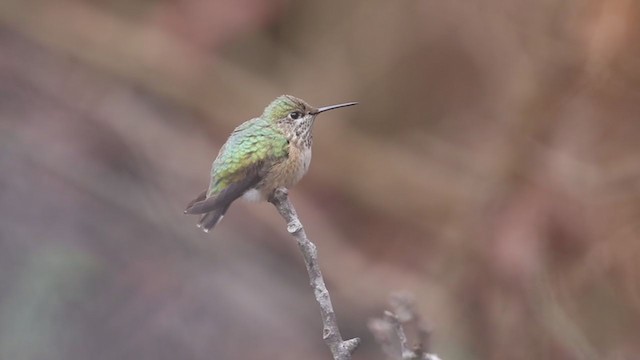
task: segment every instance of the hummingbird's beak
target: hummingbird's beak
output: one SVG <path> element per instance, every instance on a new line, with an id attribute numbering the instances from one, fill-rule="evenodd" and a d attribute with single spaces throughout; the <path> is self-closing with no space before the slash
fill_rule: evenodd
<path id="1" fill-rule="evenodd" d="M 313 115 L 316 115 L 321 113 L 327 111 L 344 107 L 346 107 L 355 105 L 359 104 L 356 102 L 348 102 L 350 103 L 346 103 L 340 104 L 327 106 L 319 108 L 314 112 L 310 113 Z"/>

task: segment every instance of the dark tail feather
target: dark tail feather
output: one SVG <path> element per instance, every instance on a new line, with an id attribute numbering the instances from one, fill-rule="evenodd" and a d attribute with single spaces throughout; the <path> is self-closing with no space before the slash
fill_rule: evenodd
<path id="1" fill-rule="evenodd" d="M 197 225 L 198 227 L 203 229 L 203 231 L 208 232 L 222 219 L 229 206 L 220 206 L 217 202 L 215 197 L 206 199 L 207 191 L 206 189 L 188 204 L 184 212 L 186 214 L 204 214 Z"/>
<path id="2" fill-rule="evenodd" d="M 204 214 L 215 210 L 221 207 L 221 202 L 218 196 L 214 196 L 216 197 L 210 197 L 199 201 L 200 197 L 197 198 L 188 205 L 184 212 L 186 214 Z"/>
<path id="3" fill-rule="evenodd" d="M 223 190 L 206 198 L 206 192 L 204 192 L 188 205 L 187 209 L 183 212 L 186 214 L 203 214 L 198 225 L 201 228 L 206 232 L 210 231 L 222 218 L 233 201 L 244 194 L 248 190 L 257 184 L 259 180 L 257 173 L 252 176 L 247 176 L 241 181 L 230 184 Z"/>
<path id="4" fill-rule="evenodd" d="M 197 226 L 203 230 L 204 232 L 208 232 L 220 222 L 224 216 L 229 207 L 228 205 L 211 211 L 202 216 Z"/>
<path id="5" fill-rule="evenodd" d="M 206 197 L 208 189 L 205 189 L 193 200 L 187 204 L 186 208 L 185 213 L 196 203 L 202 201 L 206 199 Z"/>

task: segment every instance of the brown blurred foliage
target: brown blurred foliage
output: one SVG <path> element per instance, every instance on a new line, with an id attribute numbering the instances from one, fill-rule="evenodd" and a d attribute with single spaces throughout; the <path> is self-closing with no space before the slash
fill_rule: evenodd
<path id="1" fill-rule="evenodd" d="M 444 359 L 637 359 L 640 355 L 640 125 L 640 3 L 633 0 L 340 1 L 176 0 L 3 0 L 0 5 L 0 359 L 329 359 L 320 337 L 320 321 L 297 248 L 272 206 L 237 203 L 211 236 L 197 231 L 194 218 L 181 215 L 183 206 L 206 185 L 210 162 L 235 125 L 259 114 L 270 99 L 287 92 L 319 105 L 358 100 L 359 107 L 331 114 L 316 124 L 313 165 L 308 175 L 291 193 L 309 235 L 319 247 L 321 261 L 345 337 L 364 337 L 355 359 L 383 359 L 366 327 L 367 319 L 380 313 L 391 290 L 406 289 L 415 295 L 419 310 L 434 330 L 433 350 Z"/>

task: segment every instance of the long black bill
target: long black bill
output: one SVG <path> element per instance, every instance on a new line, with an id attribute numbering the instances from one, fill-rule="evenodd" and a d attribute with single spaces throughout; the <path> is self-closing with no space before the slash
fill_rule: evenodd
<path id="1" fill-rule="evenodd" d="M 345 107 L 356 105 L 359 104 L 356 102 L 348 102 L 350 103 L 346 103 L 340 104 L 327 106 L 319 108 L 313 113 L 311 114 L 315 115 L 327 111 L 340 108 Z"/>

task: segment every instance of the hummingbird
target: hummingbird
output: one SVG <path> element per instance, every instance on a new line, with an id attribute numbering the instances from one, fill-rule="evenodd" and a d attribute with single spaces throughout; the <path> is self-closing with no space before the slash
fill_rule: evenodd
<path id="1" fill-rule="evenodd" d="M 302 179 L 308 170 L 312 156 L 313 125 L 317 115 L 330 110 L 356 105 L 357 101 L 315 108 L 303 100 L 290 95 L 282 95 L 271 102 L 260 116 L 247 121 L 236 127 L 220 150 L 212 165 L 209 187 L 186 206 L 185 214 L 200 214 L 201 218 L 197 226 L 207 233 L 219 223 L 232 203 L 240 197 L 253 201 L 264 201 L 269 199 L 276 189 L 283 187 L 289 189 Z"/>

